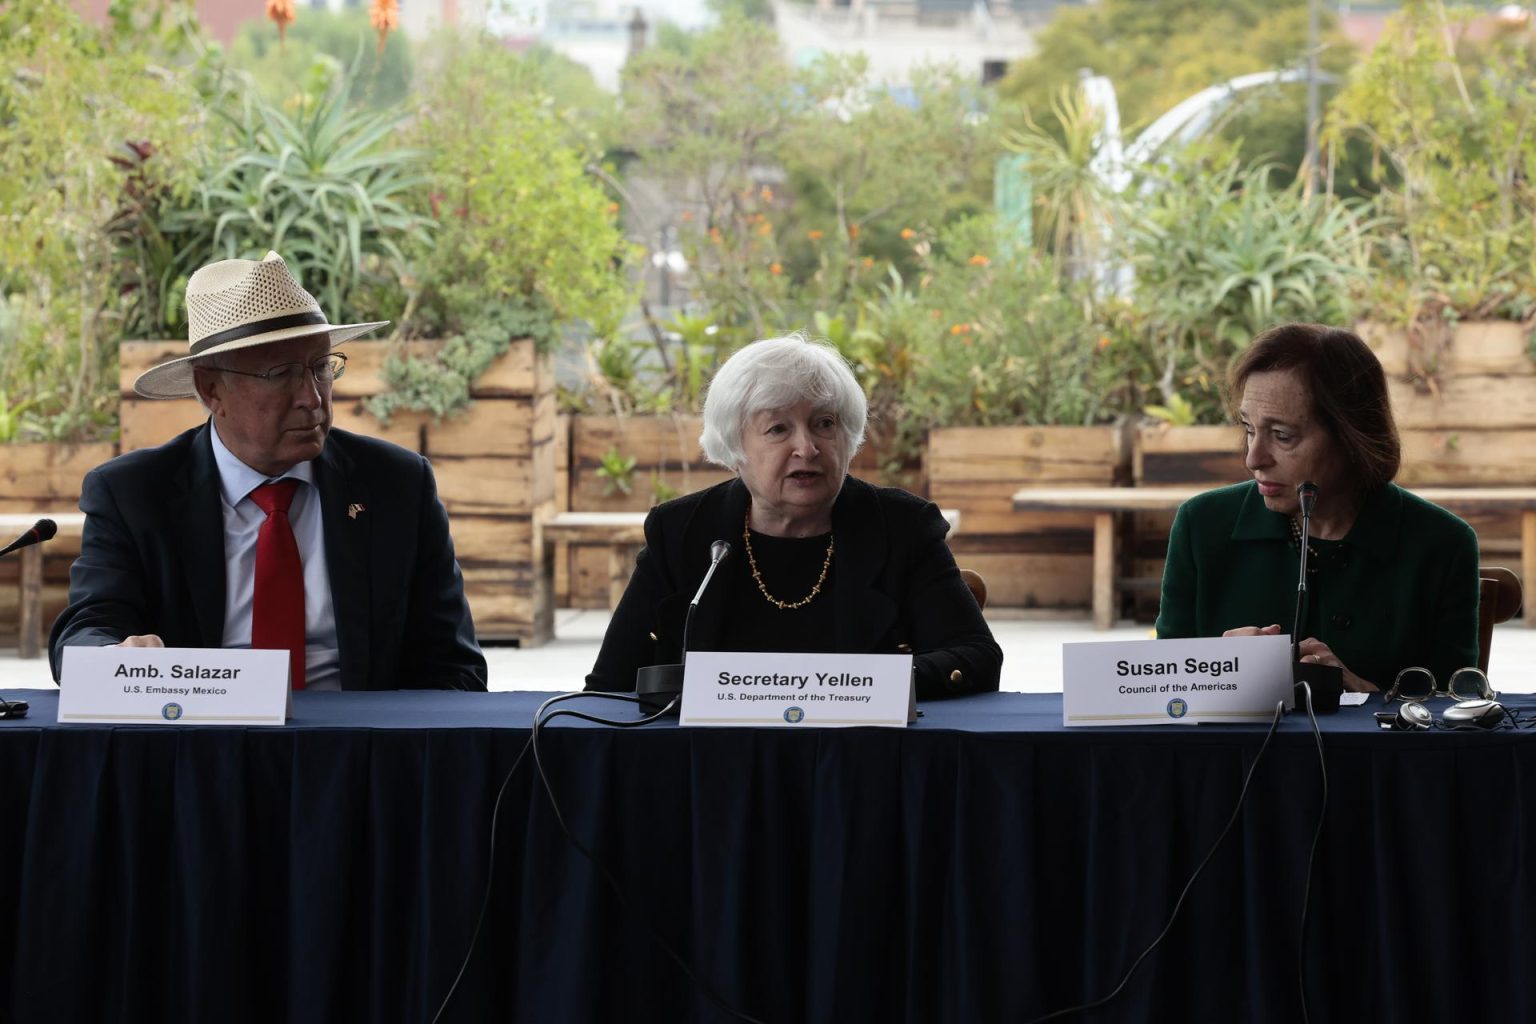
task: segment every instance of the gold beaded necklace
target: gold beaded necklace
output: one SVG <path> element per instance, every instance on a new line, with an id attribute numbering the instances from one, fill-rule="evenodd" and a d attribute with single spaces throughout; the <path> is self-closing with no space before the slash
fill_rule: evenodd
<path id="1" fill-rule="evenodd" d="M 750 507 L 746 514 L 743 535 L 743 540 L 752 576 L 762 596 L 771 604 L 781 610 L 794 610 L 804 607 L 817 597 L 827 580 L 834 551 L 834 540 L 830 535 L 824 562 L 819 576 L 811 590 L 803 599 L 793 602 L 785 602 L 775 597 L 767 590 L 755 558 L 750 537 Z"/>
<path id="2" fill-rule="evenodd" d="M 1317 549 L 1313 546 L 1309 536 L 1307 544 L 1308 557 L 1309 559 L 1307 569 L 1309 575 L 1318 572 Z M 1296 519 L 1290 517 L 1289 521 L 1293 543 L 1299 551 L 1302 543 L 1301 527 Z"/>

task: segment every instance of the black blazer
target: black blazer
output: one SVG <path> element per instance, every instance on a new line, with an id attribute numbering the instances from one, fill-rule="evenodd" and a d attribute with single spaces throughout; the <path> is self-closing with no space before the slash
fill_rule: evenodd
<path id="1" fill-rule="evenodd" d="M 944 542 L 948 527 L 935 505 L 896 488 L 878 488 L 849 476 L 832 510 L 837 579 L 833 594 L 837 650 L 847 653 L 895 653 L 904 648 L 913 652 L 918 697 L 924 699 L 998 690 L 1002 654 Z M 711 542 L 726 538 L 736 547 L 750 496 L 743 484 L 735 479 L 655 507 L 645 522 L 646 546 L 605 635 L 598 658 L 585 684 L 588 690 L 633 691 L 638 667 L 679 662 L 687 607 L 709 566 Z M 705 599 L 694 616 L 692 647 L 709 650 L 721 628 L 719 605 Z"/>
<path id="2" fill-rule="evenodd" d="M 429 463 L 419 455 L 383 441 L 332 429 L 314 467 L 334 609 L 342 689 L 444 688 L 486 690 L 486 663 L 477 643 L 443 508 Z M 221 647 L 225 613 L 225 562 L 219 476 L 206 423 L 161 446 L 128 453 L 93 470 L 84 477 L 80 507 L 87 515 L 79 557 L 71 568 L 70 602 L 51 629 L 50 661 L 57 680 L 63 646 L 106 646 L 132 635 L 157 634 L 171 647 Z M 354 503 L 364 509 L 352 518 L 346 513 Z"/>

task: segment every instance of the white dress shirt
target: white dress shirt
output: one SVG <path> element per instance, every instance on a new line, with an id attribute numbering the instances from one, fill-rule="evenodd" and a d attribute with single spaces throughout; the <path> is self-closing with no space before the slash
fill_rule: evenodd
<path id="1" fill-rule="evenodd" d="M 340 688 L 339 663 L 333 605 L 326 558 L 320 504 L 311 461 L 299 463 L 278 478 L 268 478 L 245 464 L 226 447 L 219 435 L 215 419 L 211 442 L 220 477 L 220 495 L 223 518 L 226 579 L 226 608 L 222 644 L 224 648 L 250 648 L 256 549 L 260 528 L 267 516 L 249 496 L 254 489 L 273 480 L 289 478 L 301 481 L 289 510 L 289 518 L 303 567 L 305 601 L 306 689 L 335 690 Z"/>

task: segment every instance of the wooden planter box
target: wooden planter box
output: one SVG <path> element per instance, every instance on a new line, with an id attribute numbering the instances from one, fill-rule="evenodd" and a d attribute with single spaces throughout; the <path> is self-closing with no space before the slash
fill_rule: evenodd
<path id="1" fill-rule="evenodd" d="M 962 527 L 950 544 L 961 567 L 976 570 L 987 579 L 990 607 L 1089 607 L 1092 595 L 1093 515 L 1070 512 L 1019 513 L 1012 509 L 1013 492 L 1027 486 L 1112 486 L 1125 481 L 1129 471 L 1129 453 L 1121 427 L 1020 427 L 943 428 L 930 431 L 925 465 L 930 499 L 945 508 L 958 508 Z"/>
<path id="2" fill-rule="evenodd" d="M 464 414 L 438 422 L 425 413 L 398 414 L 385 426 L 363 408 L 362 400 L 383 390 L 380 371 L 391 347 L 382 342 L 356 341 L 347 344 L 348 370 L 335 387 L 333 406 L 335 426 L 392 441 L 429 457 L 452 525 L 451 529 L 479 639 L 537 645 L 551 636 L 553 607 L 535 569 L 542 557 L 535 520 L 554 511 L 555 404 L 553 375 L 548 358 L 537 354 L 533 342 L 519 339 L 471 388 L 476 403 Z M 137 398 L 131 383 L 147 367 L 185 351 L 184 341 L 125 343 L 121 349 L 121 414 L 123 451 L 163 442 L 207 417 L 196 400 L 154 401 Z M 415 344 L 412 352 L 431 356 L 437 343 Z"/>
<path id="3" fill-rule="evenodd" d="M 1504 321 L 1475 321 L 1459 324 L 1439 361 L 1434 380 L 1414 376 L 1410 369 L 1410 346 L 1403 330 L 1364 322 L 1356 330 L 1378 355 L 1388 376 L 1394 413 L 1403 441 L 1403 463 L 1397 481 L 1405 486 L 1536 486 L 1536 462 L 1530 455 L 1536 448 L 1536 365 L 1529 353 L 1529 337 L 1521 324 Z M 1466 517 L 1478 534 L 1483 564 L 1518 563 L 1520 516 L 1512 513 L 1488 513 Z"/>
<path id="4" fill-rule="evenodd" d="M 86 472 L 117 454 L 111 441 L 81 444 L 27 443 L 0 446 L 0 513 L 51 515 L 77 513 L 82 479 Z M 61 536 L 43 546 L 42 618 L 44 633 L 67 603 L 69 567 L 79 552 L 78 537 Z M 12 556 L 0 560 L 0 647 L 14 647 L 18 643 L 20 558 Z M 10 542 L 11 537 L 0 538 L 0 544 Z"/>
<path id="5" fill-rule="evenodd" d="M 732 474 L 706 462 L 698 446 L 702 418 L 695 416 L 598 416 L 581 414 L 569 417 L 566 510 L 599 512 L 646 511 L 664 497 L 689 493 L 729 478 Z M 610 570 L 607 545 L 559 543 L 555 546 L 554 601 L 560 607 L 603 609 L 609 608 Z M 604 456 L 611 449 L 636 460 L 627 494 L 598 473 Z"/>

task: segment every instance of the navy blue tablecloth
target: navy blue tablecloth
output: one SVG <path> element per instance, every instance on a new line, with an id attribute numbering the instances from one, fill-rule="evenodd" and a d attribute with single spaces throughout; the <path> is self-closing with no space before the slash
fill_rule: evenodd
<path id="1" fill-rule="evenodd" d="M 492 904 L 480 945 L 445 1021 L 727 1021 L 661 950 L 660 934 L 730 1006 L 764 1021 L 1015 1021 L 1104 994 L 1160 928 L 1185 882 L 1224 824 L 1266 731 L 1259 726 L 1063 729 L 1059 695 L 1000 694 L 935 704 L 908 730 L 708 730 L 660 724 L 625 730 L 560 719 L 541 742 L 544 765 L 567 824 L 616 877 L 624 903 L 562 834 L 529 759 L 515 773 L 500 811 Z M 29 720 L 0 722 L 0 1013 L 18 1021 L 428 1021 L 460 965 L 487 881 L 493 803 L 546 693 L 300 693 L 291 724 L 278 728 L 55 726 L 55 693 L 11 691 L 34 705 Z M 1536 799 L 1536 736 L 1525 732 L 1397 734 L 1377 732 L 1368 706 L 1321 720 L 1331 791 L 1312 892 L 1305 976 L 1312 1021 L 1534 1020 L 1531 850 L 1523 844 Z M 1076 1018 L 1095 1021 L 1299 1020 L 1297 950 L 1307 856 L 1322 799 L 1316 747 L 1304 718 L 1286 718 L 1255 775 L 1245 812 L 1190 894 L 1180 921 L 1112 1007 Z M 632 719 L 630 707 L 583 699 L 584 709 Z"/>

